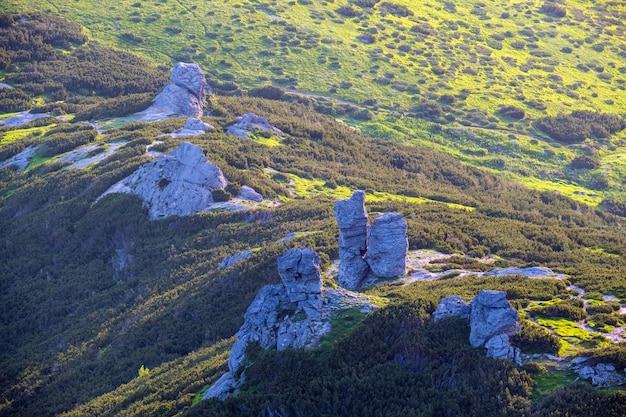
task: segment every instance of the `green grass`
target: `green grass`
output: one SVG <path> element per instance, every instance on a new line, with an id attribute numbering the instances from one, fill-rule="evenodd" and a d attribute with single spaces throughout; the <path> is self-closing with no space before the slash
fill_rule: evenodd
<path id="1" fill-rule="evenodd" d="M 579 350 L 585 348 L 592 348 L 601 346 L 612 343 L 596 333 L 584 329 L 575 322 L 564 318 L 547 318 L 537 317 L 536 322 L 540 325 L 548 328 L 554 331 L 564 342 L 559 354 L 563 354 L 574 353 Z"/>
<path id="2" fill-rule="evenodd" d="M 533 401 L 538 401 L 547 395 L 553 392 L 557 389 L 573 384 L 578 376 L 571 370 L 564 371 L 560 370 L 554 370 L 552 371 L 545 371 L 540 373 L 534 377 L 535 385 L 531 397 Z"/>
<path id="3" fill-rule="evenodd" d="M 542 138 L 531 123 L 539 117 L 581 109 L 626 114 L 626 88 L 623 83 L 623 58 L 619 55 L 625 28 L 617 3 L 602 0 L 591 5 L 578 0 L 565 0 L 566 18 L 550 18 L 539 11 L 543 1 L 489 3 L 478 0 L 427 3 L 395 0 L 415 12 L 413 17 L 382 16 L 377 7 L 357 18 L 343 18 L 335 11 L 349 0 L 313 1 L 306 6 L 297 2 L 268 4 L 265 8 L 240 0 L 229 1 L 216 8 L 213 2 L 191 0 L 184 2 L 140 2 L 123 0 L 105 8 L 94 0 L 68 3 L 60 0 L 8 0 L 0 6 L 0 12 L 33 10 L 60 14 L 83 25 L 91 38 L 106 45 L 132 51 L 168 68 L 175 61 L 198 62 L 207 72 L 211 83 L 235 82 L 243 91 L 264 83 L 358 103 L 374 99 L 374 119 L 365 123 L 346 117 L 345 121 L 373 137 L 435 147 L 467 163 L 505 174 L 537 190 L 556 190 L 584 204 L 595 206 L 607 195 L 621 202 L 626 196 L 623 185 L 626 180 L 626 131 L 599 147 L 600 168 L 589 173 L 572 171 L 567 164 L 584 150 L 578 146 L 565 147 Z M 471 127 L 448 125 L 445 134 L 431 133 L 429 124 L 405 115 L 426 99 L 440 104 L 444 115 Z M 524 109 L 526 115 L 521 121 L 502 118 L 496 112 L 504 104 Z M 589 185 L 597 175 L 609 178 L 609 190 L 592 190 Z M 130 45 L 121 35 L 131 32 L 144 40 Z M 374 44 L 361 43 L 359 36 L 373 31 Z M 279 146 L 278 139 L 256 139 L 268 146 Z M 532 101 L 540 101 L 546 109 L 536 108 Z M 453 102 L 443 101 L 442 96 L 452 97 Z M 472 131 L 472 137 L 456 132 Z M 443 72 L 435 75 L 434 68 L 441 68 Z M 427 30 L 414 31 L 418 25 Z M 181 33 L 171 33 L 175 26 Z M 114 120 L 107 127 L 118 126 Z M 530 27 L 533 33 L 522 33 Z M 482 116 L 472 116 L 477 110 Z"/>
<path id="4" fill-rule="evenodd" d="M 367 315 L 366 313 L 362 313 L 359 308 L 352 308 L 344 310 L 340 310 L 334 313 L 331 319 L 331 330 L 326 336 L 322 338 L 322 350 L 329 350 L 334 344 L 337 341 L 352 331 L 360 322 L 364 320 Z"/>
<path id="5" fill-rule="evenodd" d="M 35 127 L 30 128 L 20 129 L 16 129 L 8 131 L 0 135 L 0 146 L 4 146 L 18 140 L 25 138 L 29 136 L 34 137 L 42 136 L 51 129 L 55 125 L 51 125 L 47 126 Z"/>

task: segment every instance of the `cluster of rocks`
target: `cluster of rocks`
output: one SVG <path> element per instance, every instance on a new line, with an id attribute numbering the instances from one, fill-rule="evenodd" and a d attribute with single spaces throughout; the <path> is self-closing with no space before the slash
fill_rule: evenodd
<path id="1" fill-rule="evenodd" d="M 623 371 L 624 375 L 621 375 L 614 365 L 609 363 L 598 363 L 594 365 L 589 364 L 589 359 L 585 357 L 579 357 L 571 361 L 576 373 L 583 379 L 590 379 L 593 385 L 602 388 L 609 388 L 624 385 L 626 384 L 626 367 Z"/>
<path id="2" fill-rule="evenodd" d="M 365 195 L 363 191 L 358 190 L 354 192 L 349 199 L 337 201 L 335 205 L 334 214 L 340 230 L 339 243 L 339 251 L 340 261 L 338 277 L 338 284 L 344 288 L 351 290 L 361 288 L 373 279 L 380 278 L 393 278 L 404 274 L 406 267 L 406 259 L 408 246 L 407 233 L 407 224 L 401 214 L 395 213 L 385 213 L 375 218 L 369 226 L 368 221 L 368 215 L 364 205 Z"/>
<path id="3" fill-rule="evenodd" d="M 270 124 L 266 118 L 257 115 L 253 113 L 249 113 L 237 118 L 236 121 L 225 128 L 225 133 L 237 136 L 245 140 L 249 139 L 248 133 L 252 133 L 258 131 L 268 132 L 282 137 L 282 131 Z"/>
<path id="4" fill-rule="evenodd" d="M 289 348 L 310 348 L 319 345 L 321 337 L 327 334 L 331 329 L 330 318 L 332 312 L 341 309 L 359 307 L 365 312 L 372 309 L 366 297 L 343 290 L 323 289 L 320 271 L 320 258 L 316 252 L 308 248 L 290 249 L 278 259 L 278 270 L 283 284 L 269 285 L 262 288 L 245 313 L 244 323 L 236 334 L 237 340 L 231 350 L 228 362 L 229 371 L 207 390 L 203 398 L 225 398 L 237 392 L 245 377 L 242 366 L 245 360 L 245 350 L 249 343 L 256 342 L 264 349 L 276 349 L 280 351 Z"/>
<path id="5" fill-rule="evenodd" d="M 470 320 L 470 343 L 474 348 L 483 347 L 487 348 L 487 357 L 512 360 L 521 365 L 520 350 L 511 345 L 509 338 L 521 330 L 517 311 L 510 306 L 504 292 L 492 290 L 482 290 L 468 305 L 458 296 L 452 296 L 443 298 L 433 316 L 435 320 L 450 316 L 456 316 Z"/>
<path id="6" fill-rule="evenodd" d="M 132 174 L 110 187 L 102 196 L 111 193 L 126 193 L 138 195 L 148 208 L 151 219 L 163 218 L 175 215 L 184 216 L 211 209 L 215 204 L 212 194 L 215 190 L 223 190 L 228 182 L 219 167 L 209 162 L 201 148 L 185 141 L 172 152 L 142 166 Z M 258 196 L 253 197 L 258 201 Z"/>

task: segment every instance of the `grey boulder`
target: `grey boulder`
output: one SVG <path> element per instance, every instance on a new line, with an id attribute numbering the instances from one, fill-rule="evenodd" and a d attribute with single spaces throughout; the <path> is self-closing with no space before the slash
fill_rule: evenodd
<path id="1" fill-rule="evenodd" d="M 520 331 L 520 326 L 517 320 L 518 316 L 517 311 L 509 306 L 505 292 L 492 290 L 482 290 L 471 302 L 470 324 L 471 328 L 470 335 L 470 344 L 474 347 L 484 346 L 494 335 L 505 334 L 509 336 L 513 335 Z"/>
<path id="2" fill-rule="evenodd" d="M 470 308 L 468 304 L 462 300 L 460 296 L 449 296 L 442 299 L 439 304 L 437 310 L 433 313 L 433 317 L 435 321 L 445 317 L 456 316 L 463 318 L 468 319 L 470 315 Z"/>
<path id="3" fill-rule="evenodd" d="M 149 210 L 151 219 L 163 218 L 175 215 L 184 216 L 207 210 L 213 202 L 211 190 L 222 189 L 226 186 L 226 181 L 220 168 L 210 163 L 200 148 L 186 141 L 170 153 L 142 166 L 132 174 L 109 188 L 103 195 L 114 192 L 134 194 L 140 197 Z"/>
<path id="4" fill-rule="evenodd" d="M 171 115 L 176 115 L 198 117 L 202 116 L 204 103 L 208 89 L 203 70 L 197 64 L 183 63 L 179 62 L 174 67 L 170 75 L 171 83 L 167 84 L 154 100 L 154 107 L 158 108 L 161 112 Z"/>
<path id="5" fill-rule="evenodd" d="M 407 224 L 402 215 L 397 213 L 385 213 L 375 218 L 370 227 L 370 231 L 365 260 L 375 275 L 384 278 L 390 278 L 400 276 L 405 273 L 406 265 L 406 255 L 408 247 L 407 232 Z"/>
<path id="6" fill-rule="evenodd" d="M 282 131 L 270 124 L 266 118 L 257 115 L 253 113 L 249 113 L 237 118 L 235 122 L 225 128 L 225 133 L 237 136 L 245 140 L 249 139 L 248 133 L 250 133 L 258 130 L 266 132 L 270 132 L 280 136 L 282 135 Z"/>
<path id="7" fill-rule="evenodd" d="M 244 185 L 241 187 L 240 198 L 259 203 L 263 201 L 263 196 L 251 187 Z"/>

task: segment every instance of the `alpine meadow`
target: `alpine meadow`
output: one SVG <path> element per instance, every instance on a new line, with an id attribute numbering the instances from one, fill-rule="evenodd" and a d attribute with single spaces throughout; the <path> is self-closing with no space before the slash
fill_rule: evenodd
<path id="1" fill-rule="evenodd" d="M 435 0 L 423 2 L 404 0 L 119 0 L 4 0 L 0 5 L 0 416 L 174 416 L 187 417 L 414 416 L 623 417 L 626 413 L 626 7 L 623 1 L 543 0 Z"/>

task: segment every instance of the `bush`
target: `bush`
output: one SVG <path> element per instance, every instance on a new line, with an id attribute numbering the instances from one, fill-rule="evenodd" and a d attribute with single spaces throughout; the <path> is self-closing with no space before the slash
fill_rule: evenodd
<path id="1" fill-rule="evenodd" d="M 538 128 L 545 132 L 552 138 L 556 140 L 568 143 L 578 143 L 584 141 L 587 137 L 604 138 L 608 137 L 612 134 L 623 130 L 626 126 L 626 121 L 618 115 L 605 113 L 586 111 L 575 111 L 568 115 L 561 114 L 552 117 L 550 116 L 537 120 L 537 124 Z"/>
<path id="2" fill-rule="evenodd" d="M 230 200 L 232 196 L 228 191 L 219 189 L 216 189 L 211 191 L 212 197 L 214 202 L 226 202 Z"/>
<path id="3" fill-rule="evenodd" d="M 502 106 L 498 111 L 497 113 L 501 116 L 519 120 L 523 119 L 525 116 L 525 112 L 523 109 L 513 106 Z"/>
<path id="4" fill-rule="evenodd" d="M 545 328 L 527 320 L 521 322 L 522 331 L 512 337 L 512 343 L 521 349 L 525 353 L 551 353 L 555 354 L 559 351 L 561 343 L 559 338 L 551 333 Z"/>
<path id="5" fill-rule="evenodd" d="M 586 155 L 576 157 L 571 163 L 571 166 L 576 169 L 595 169 L 600 167 L 600 162 L 595 157 Z"/>
<path id="6" fill-rule="evenodd" d="M 559 302 L 554 304 L 540 307 L 530 308 L 529 313 L 533 315 L 538 315 L 548 317 L 559 317 L 566 318 L 577 321 L 583 320 L 586 316 L 586 314 L 582 307 L 574 305 L 575 304 L 569 300 L 567 301 Z"/>
<path id="7" fill-rule="evenodd" d="M 269 85 L 265 85 L 267 86 L 258 87 L 251 90 L 248 95 L 254 97 L 258 97 L 273 100 L 281 100 L 285 93 L 283 89 Z"/>
<path id="8" fill-rule="evenodd" d="M 541 12 L 551 16 L 557 17 L 561 18 L 566 16 L 567 12 L 564 8 L 554 3 L 550 2 L 545 2 L 540 9 Z"/>

